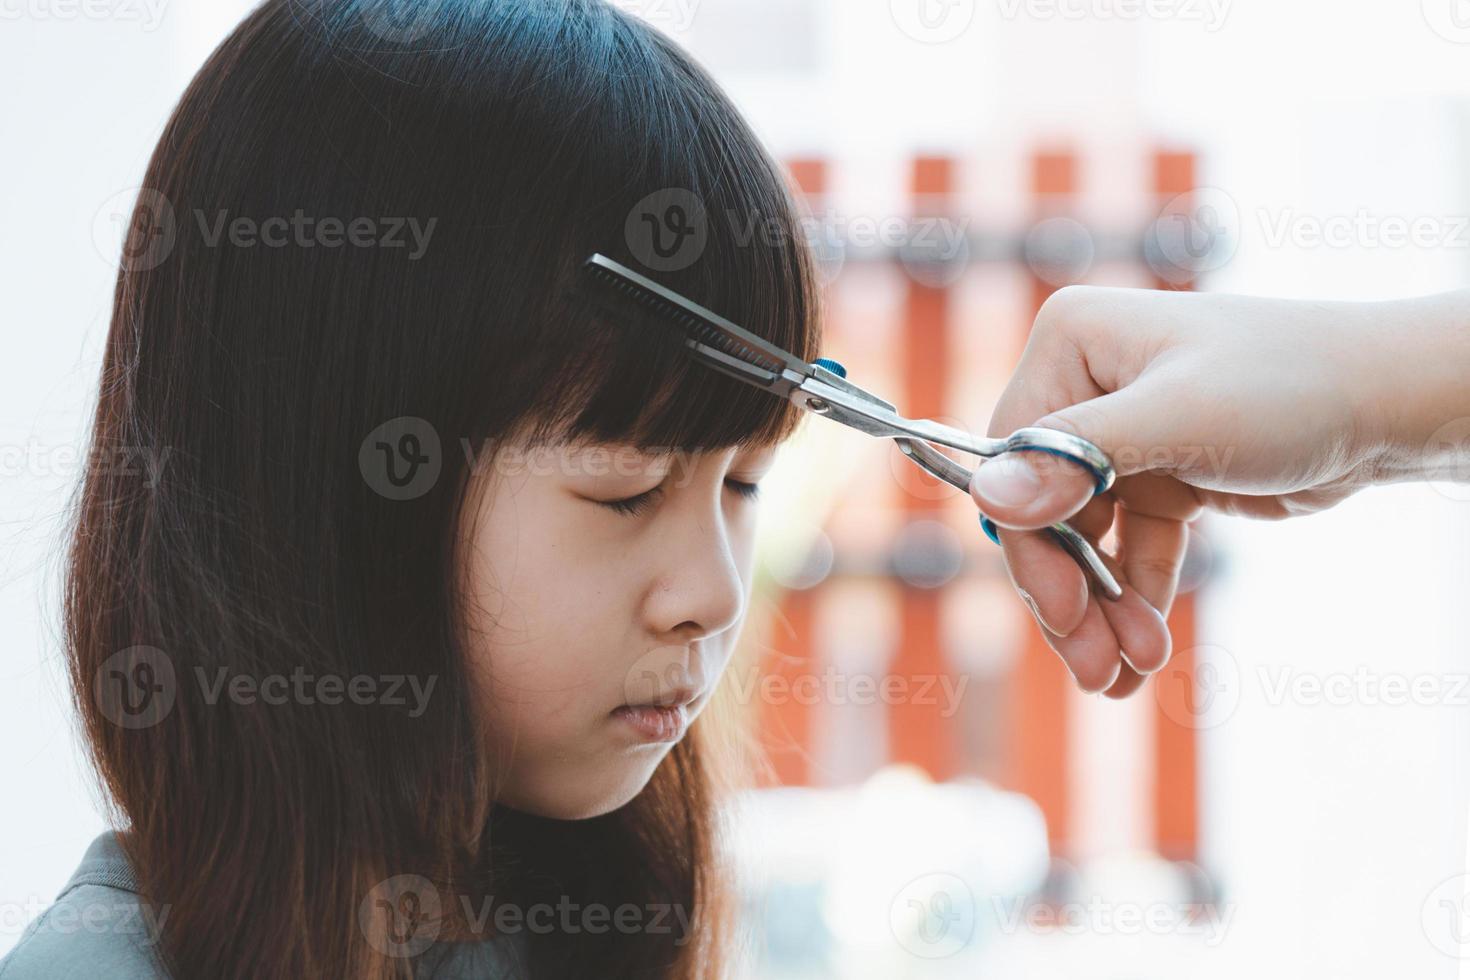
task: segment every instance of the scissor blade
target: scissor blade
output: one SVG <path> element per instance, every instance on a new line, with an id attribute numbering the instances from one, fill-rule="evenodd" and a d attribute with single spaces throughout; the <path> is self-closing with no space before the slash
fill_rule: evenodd
<path id="1" fill-rule="evenodd" d="M 702 356 L 708 353 L 699 348 L 711 348 L 728 358 L 745 363 L 776 379 L 787 369 L 801 375 L 810 373 L 810 366 L 803 360 L 680 294 L 599 253 L 587 259 L 587 265 L 622 285 L 635 287 L 645 301 L 664 308 L 674 322 L 685 330 L 691 349 Z M 710 357 L 710 364 L 723 368 L 729 366 L 727 361 Z M 760 375 L 753 372 L 748 380 L 758 384 Z"/>

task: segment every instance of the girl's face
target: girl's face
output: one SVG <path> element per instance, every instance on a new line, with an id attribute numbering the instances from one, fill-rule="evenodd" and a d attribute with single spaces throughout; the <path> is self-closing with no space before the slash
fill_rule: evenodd
<path id="1" fill-rule="evenodd" d="M 632 800 L 708 700 L 733 651 L 750 593 L 757 504 L 746 492 L 774 463 L 775 447 L 750 447 L 703 453 L 643 454 L 629 446 L 567 444 L 530 450 L 507 448 L 497 455 L 477 502 L 466 510 L 470 671 L 489 722 L 498 800 L 526 812 L 563 819 L 585 818 L 611 811 Z"/>

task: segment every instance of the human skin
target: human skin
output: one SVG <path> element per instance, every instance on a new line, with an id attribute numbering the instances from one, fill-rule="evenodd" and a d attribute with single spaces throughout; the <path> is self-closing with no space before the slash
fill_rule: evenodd
<path id="1" fill-rule="evenodd" d="M 470 673 L 489 723 L 498 800 L 525 812 L 562 819 L 595 817 L 624 805 L 644 787 L 674 742 L 643 739 L 614 710 L 626 704 L 685 698 L 690 721 L 704 708 L 734 649 L 750 596 L 758 503 L 740 490 L 759 481 L 775 460 L 775 447 L 744 447 L 705 453 L 642 454 L 628 446 L 562 444 L 527 452 L 521 447 L 497 455 L 489 473 L 480 475 L 465 516 Z M 639 513 L 622 513 L 609 504 L 648 494 Z"/>
<path id="2" fill-rule="evenodd" d="M 1057 428 L 1089 439 L 1110 455 L 1120 476 L 1111 492 L 1093 497 L 1093 479 L 1078 466 L 1042 453 L 1006 454 L 980 466 L 969 488 L 978 506 L 997 523 L 1008 572 L 1047 640 L 1085 691 L 1125 697 L 1169 659 L 1169 636 L 1163 619 L 1172 604 L 1188 538 L 1187 523 L 1206 509 L 1261 519 L 1278 519 L 1321 511 L 1368 485 L 1435 478 L 1466 479 L 1470 463 L 1470 291 L 1378 303 L 1316 302 L 1221 295 L 1073 286 L 1054 294 L 1039 312 L 1021 360 L 992 417 L 988 433 L 1003 436 L 1027 424 Z M 1124 601 L 1113 603 L 1090 594 L 1081 569 L 1038 529 L 1064 519 L 1094 541 L 1113 528 L 1118 550 L 1111 563 L 1126 584 Z"/>

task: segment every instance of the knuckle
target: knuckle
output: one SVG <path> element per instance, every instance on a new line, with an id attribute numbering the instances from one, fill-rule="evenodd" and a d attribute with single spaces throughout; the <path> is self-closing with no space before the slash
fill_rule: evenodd
<path id="1" fill-rule="evenodd" d="M 1049 335 L 1066 332 L 1075 328 L 1088 317 L 1088 313 L 1096 304 L 1099 294 L 1104 291 L 1094 286 L 1071 284 L 1063 287 L 1050 294 L 1041 306 L 1035 319 L 1034 329 Z"/>

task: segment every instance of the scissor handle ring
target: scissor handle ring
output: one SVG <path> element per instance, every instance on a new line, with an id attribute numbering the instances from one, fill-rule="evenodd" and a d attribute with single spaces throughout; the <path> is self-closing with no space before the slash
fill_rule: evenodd
<path id="1" fill-rule="evenodd" d="M 1018 429 L 1005 440 L 1005 451 L 1040 451 L 1064 458 L 1084 467 L 1092 473 L 1096 482 L 1094 496 L 1110 489 L 1116 479 L 1116 472 L 1109 458 L 1099 447 L 1087 440 L 1072 434 L 1049 428 L 1032 426 Z"/>
<path id="2" fill-rule="evenodd" d="M 1095 478 L 1094 496 L 1110 489 L 1116 478 L 1116 472 L 1109 458 L 1099 447 L 1087 440 L 1075 435 L 1051 428 L 1031 426 L 1018 429 L 1004 441 L 1004 451 L 1041 451 L 1069 460 L 1088 469 Z M 983 531 L 995 544 L 1000 545 L 996 524 L 982 513 L 979 520 Z"/>

